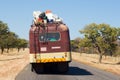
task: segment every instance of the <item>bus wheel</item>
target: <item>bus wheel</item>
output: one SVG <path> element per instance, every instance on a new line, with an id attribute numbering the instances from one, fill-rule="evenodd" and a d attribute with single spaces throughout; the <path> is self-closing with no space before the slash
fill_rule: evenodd
<path id="1" fill-rule="evenodd" d="M 31 63 L 31 71 L 34 72 L 34 63 Z"/>
<path id="2" fill-rule="evenodd" d="M 62 63 L 58 63 L 57 66 L 58 70 L 60 73 L 64 73 L 68 71 L 69 70 L 69 66 L 68 62 L 60 62 Z"/>
<path id="3" fill-rule="evenodd" d="M 39 73 L 43 73 L 44 72 L 44 68 L 43 64 L 36 63 L 32 63 L 31 66 L 31 71 L 34 72 Z"/>

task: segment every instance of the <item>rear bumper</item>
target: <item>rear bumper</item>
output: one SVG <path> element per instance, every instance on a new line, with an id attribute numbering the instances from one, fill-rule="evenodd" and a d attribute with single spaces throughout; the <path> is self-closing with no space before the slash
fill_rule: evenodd
<path id="1" fill-rule="evenodd" d="M 70 62 L 71 60 L 71 52 L 59 52 L 55 53 L 38 53 L 34 54 L 36 53 L 31 53 L 30 56 L 30 63 L 44 63 L 57 62 Z"/>

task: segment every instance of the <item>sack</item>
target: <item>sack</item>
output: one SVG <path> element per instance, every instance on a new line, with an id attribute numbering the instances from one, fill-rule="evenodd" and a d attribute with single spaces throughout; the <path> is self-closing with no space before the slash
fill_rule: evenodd
<path id="1" fill-rule="evenodd" d="M 55 14 L 53 16 L 55 22 L 62 22 L 62 19 Z"/>
<path id="2" fill-rule="evenodd" d="M 42 13 L 39 11 L 34 11 L 33 13 L 33 17 L 37 19 L 40 17 L 38 16 Z"/>
<path id="3" fill-rule="evenodd" d="M 46 16 L 48 20 L 48 22 L 53 22 L 54 20 L 52 12 L 49 10 L 48 9 L 45 13 Z"/>

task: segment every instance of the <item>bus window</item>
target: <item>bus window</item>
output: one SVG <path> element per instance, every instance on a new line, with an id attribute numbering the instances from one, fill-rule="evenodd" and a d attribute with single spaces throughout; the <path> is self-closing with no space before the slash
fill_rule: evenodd
<path id="1" fill-rule="evenodd" d="M 58 32 L 54 33 L 44 33 L 40 34 L 40 39 L 39 37 L 40 41 L 51 41 L 52 42 L 60 40 L 60 33 Z"/>

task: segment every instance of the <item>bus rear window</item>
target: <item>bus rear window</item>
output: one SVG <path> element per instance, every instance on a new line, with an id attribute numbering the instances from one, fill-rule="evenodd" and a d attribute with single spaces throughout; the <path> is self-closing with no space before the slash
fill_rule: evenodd
<path id="1" fill-rule="evenodd" d="M 50 42 L 55 41 L 61 40 L 60 39 L 60 33 L 58 32 L 54 33 L 40 33 L 40 38 L 39 36 L 40 41 L 52 41 Z"/>

